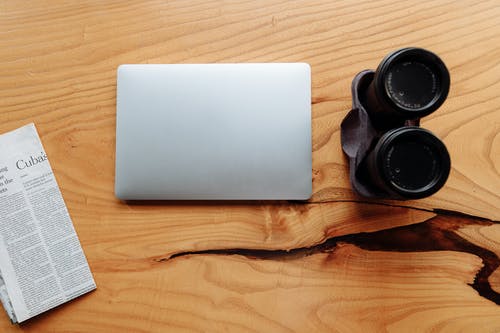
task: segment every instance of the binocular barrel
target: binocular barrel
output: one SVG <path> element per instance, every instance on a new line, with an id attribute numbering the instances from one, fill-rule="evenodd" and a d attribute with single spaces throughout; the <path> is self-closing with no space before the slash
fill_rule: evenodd
<path id="1" fill-rule="evenodd" d="M 376 186 L 394 198 L 418 199 L 432 195 L 444 185 L 448 177 L 450 169 L 450 158 L 444 143 L 429 131 L 418 127 L 407 126 L 394 129 L 384 134 L 378 141 L 374 149 L 368 154 L 366 162 L 368 174 Z"/>
<path id="2" fill-rule="evenodd" d="M 440 107 L 447 97 L 450 85 L 450 78 L 448 70 L 442 60 L 432 52 L 419 48 L 404 48 L 391 53 L 384 58 L 376 70 L 374 78 L 366 91 L 367 111 L 375 117 L 393 117 L 406 120 L 420 118 L 428 115 Z"/>

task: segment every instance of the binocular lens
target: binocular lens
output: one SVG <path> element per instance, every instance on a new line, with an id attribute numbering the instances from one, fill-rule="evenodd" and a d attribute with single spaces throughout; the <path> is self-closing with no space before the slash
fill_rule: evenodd
<path id="1" fill-rule="evenodd" d="M 423 198 L 436 192 L 446 183 L 450 170 L 450 159 L 447 149 L 439 139 L 427 130 L 417 127 L 408 126 L 391 130 L 382 136 L 373 150 L 367 157 L 368 170 L 370 177 L 379 188 L 396 197 L 413 198 Z"/>
<path id="2" fill-rule="evenodd" d="M 385 83 L 386 92 L 395 103 L 400 107 L 411 109 L 418 109 L 431 103 L 435 97 L 439 86 L 439 81 L 434 72 L 424 63 L 412 61 L 395 63 L 387 72 L 387 77 Z"/>
<path id="3" fill-rule="evenodd" d="M 396 185 L 407 190 L 417 190 L 425 187 L 435 178 L 435 174 L 439 171 L 440 166 L 438 161 L 435 157 L 435 153 L 430 145 L 420 144 L 413 142 L 404 142 L 393 143 L 385 157 L 386 168 L 384 168 L 390 181 Z"/>
<path id="4" fill-rule="evenodd" d="M 378 116 L 386 115 L 402 119 L 416 119 L 427 115 L 433 112 L 443 103 L 447 96 L 450 83 L 449 72 L 440 58 L 432 52 L 418 48 L 406 48 L 393 52 L 384 58 L 377 69 L 373 80 L 368 89 L 367 102 L 367 110 L 371 113 Z"/>

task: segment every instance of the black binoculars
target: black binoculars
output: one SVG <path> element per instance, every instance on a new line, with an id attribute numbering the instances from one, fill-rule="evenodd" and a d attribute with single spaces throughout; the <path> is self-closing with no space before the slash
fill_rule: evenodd
<path id="1" fill-rule="evenodd" d="M 343 150 L 349 159 L 350 178 L 353 189 L 359 194 L 366 197 L 387 198 L 403 200 L 423 198 L 434 194 L 446 183 L 450 170 L 450 157 L 444 143 L 431 132 L 420 127 L 420 118 L 428 115 L 440 107 L 447 97 L 450 84 L 449 72 L 441 59 L 433 53 L 423 49 L 411 47 L 397 50 L 386 56 L 375 71 L 365 70 L 356 75 L 352 84 L 352 109 L 341 123 L 341 138 Z"/>

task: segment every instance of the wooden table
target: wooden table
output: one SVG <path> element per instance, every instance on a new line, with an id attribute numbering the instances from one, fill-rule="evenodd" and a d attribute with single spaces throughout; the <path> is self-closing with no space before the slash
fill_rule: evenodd
<path id="1" fill-rule="evenodd" d="M 500 323 L 500 195 L 500 4 L 498 0 L 486 1 L 180 1 L 125 2 L 92 0 L 72 3 L 53 1 L 1 1 L 0 6 L 0 132 L 11 130 L 32 121 L 36 123 L 95 278 L 98 290 L 16 327 L 10 324 L 3 311 L 0 315 L 0 332 L 411 332 L 500 332 Z M 122 63 L 293 62 L 308 62 L 312 65 L 313 195 L 309 202 L 173 202 L 126 204 L 113 197 L 114 169 L 116 69 Z M 449 98 L 440 109 L 421 123 L 444 140 L 452 157 L 452 171 L 446 186 L 433 197 L 416 201 L 368 201 L 353 194 L 348 181 L 347 162 L 341 150 L 339 124 L 351 106 L 350 86 L 353 76 L 363 69 L 376 67 L 386 52 L 405 46 L 420 46 L 438 53 L 450 69 L 452 82 Z"/>

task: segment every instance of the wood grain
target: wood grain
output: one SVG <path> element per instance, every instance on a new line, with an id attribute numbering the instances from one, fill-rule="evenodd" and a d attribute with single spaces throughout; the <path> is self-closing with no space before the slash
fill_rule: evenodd
<path id="1" fill-rule="evenodd" d="M 196 331 L 347 332 L 367 331 L 492 332 L 500 331 L 500 315 L 497 299 L 500 288 L 498 227 L 490 222 L 500 220 L 500 13 L 498 1 L 230 1 L 91 1 L 79 2 L 39 1 L 30 2 L 0 1 L 0 133 L 35 121 L 97 283 L 99 290 L 17 327 L 10 324 L 4 314 L 0 314 L 0 332 L 192 332 Z M 313 195 L 309 202 L 162 202 L 122 203 L 113 196 L 114 170 L 116 67 L 122 63 L 291 62 L 308 62 L 312 69 Z M 368 201 L 353 194 L 348 181 L 347 162 L 341 151 L 339 125 L 351 106 L 350 85 L 354 75 L 365 68 L 375 68 L 386 53 L 404 46 L 421 46 L 441 55 L 451 72 L 451 91 L 445 104 L 421 123 L 445 141 L 452 157 L 452 171 L 446 186 L 434 196 L 418 201 Z M 456 217 L 457 212 L 486 219 Z"/>
<path id="2" fill-rule="evenodd" d="M 500 259 L 500 225 L 496 225 L 480 226 L 481 225 L 470 226 L 466 226 L 458 230 L 457 233 L 462 237 L 486 250 L 493 252 L 496 257 Z M 500 294 L 500 268 L 498 267 L 492 267 L 490 275 L 488 279 L 493 290 Z"/>
<path id="3" fill-rule="evenodd" d="M 339 124 L 350 107 L 350 81 L 362 69 L 375 67 L 387 52 L 401 46 L 414 45 L 429 48 L 441 56 L 450 69 L 452 81 L 450 96 L 442 108 L 424 120 L 422 124 L 443 139 L 451 153 L 453 169 L 446 187 L 432 198 L 418 201 L 397 203 L 429 209 L 438 208 L 498 219 L 500 203 L 499 150 L 499 104 L 500 50 L 500 7 L 496 1 L 426 2 L 384 2 L 270 2 L 256 4 L 250 1 L 229 3 L 209 2 L 168 2 L 154 1 L 134 4 L 126 2 L 67 4 L 40 2 L 27 7 L 15 2 L 4 2 L 0 27 L 2 33 L 0 83 L 1 131 L 10 129 L 35 120 L 51 153 L 52 161 L 68 167 L 77 163 L 84 170 L 98 170 L 102 177 L 91 183 L 100 185 L 100 192 L 88 192 L 84 179 L 71 175 L 71 181 L 85 188 L 78 191 L 100 197 L 110 194 L 113 161 L 116 67 L 123 63 L 243 62 L 304 61 L 311 64 L 313 76 L 313 119 L 314 201 L 359 200 L 351 191 L 345 171 L 346 161 L 340 149 Z M 91 157 L 98 153 L 109 158 L 97 160 Z"/>
<path id="4" fill-rule="evenodd" d="M 250 332 L 333 332 L 385 331 L 452 332 L 497 332 L 500 328 L 500 307 L 479 296 L 467 284 L 473 282 L 475 274 L 481 266 L 481 260 L 474 255 L 457 252 L 397 253 L 363 250 L 351 244 L 339 244 L 330 252 L 295 258 L 251 259 L 238 255 L 194 255 L 163 262 L 150 262 L 148 267 L 118 276 L 113 270 L 95 272 L 96 278 L 102 286 L 95 292 L 26 324 L 22 329 L 38 332 L 49 326 L 57 331 L 86 332 L 90 326 L 93 332 L 125 331 L 144 332 L 190 332 L 194 331 L 213 332 L 227 331 Z M 7 326 L 7 332 L 16 330 Z"/>

